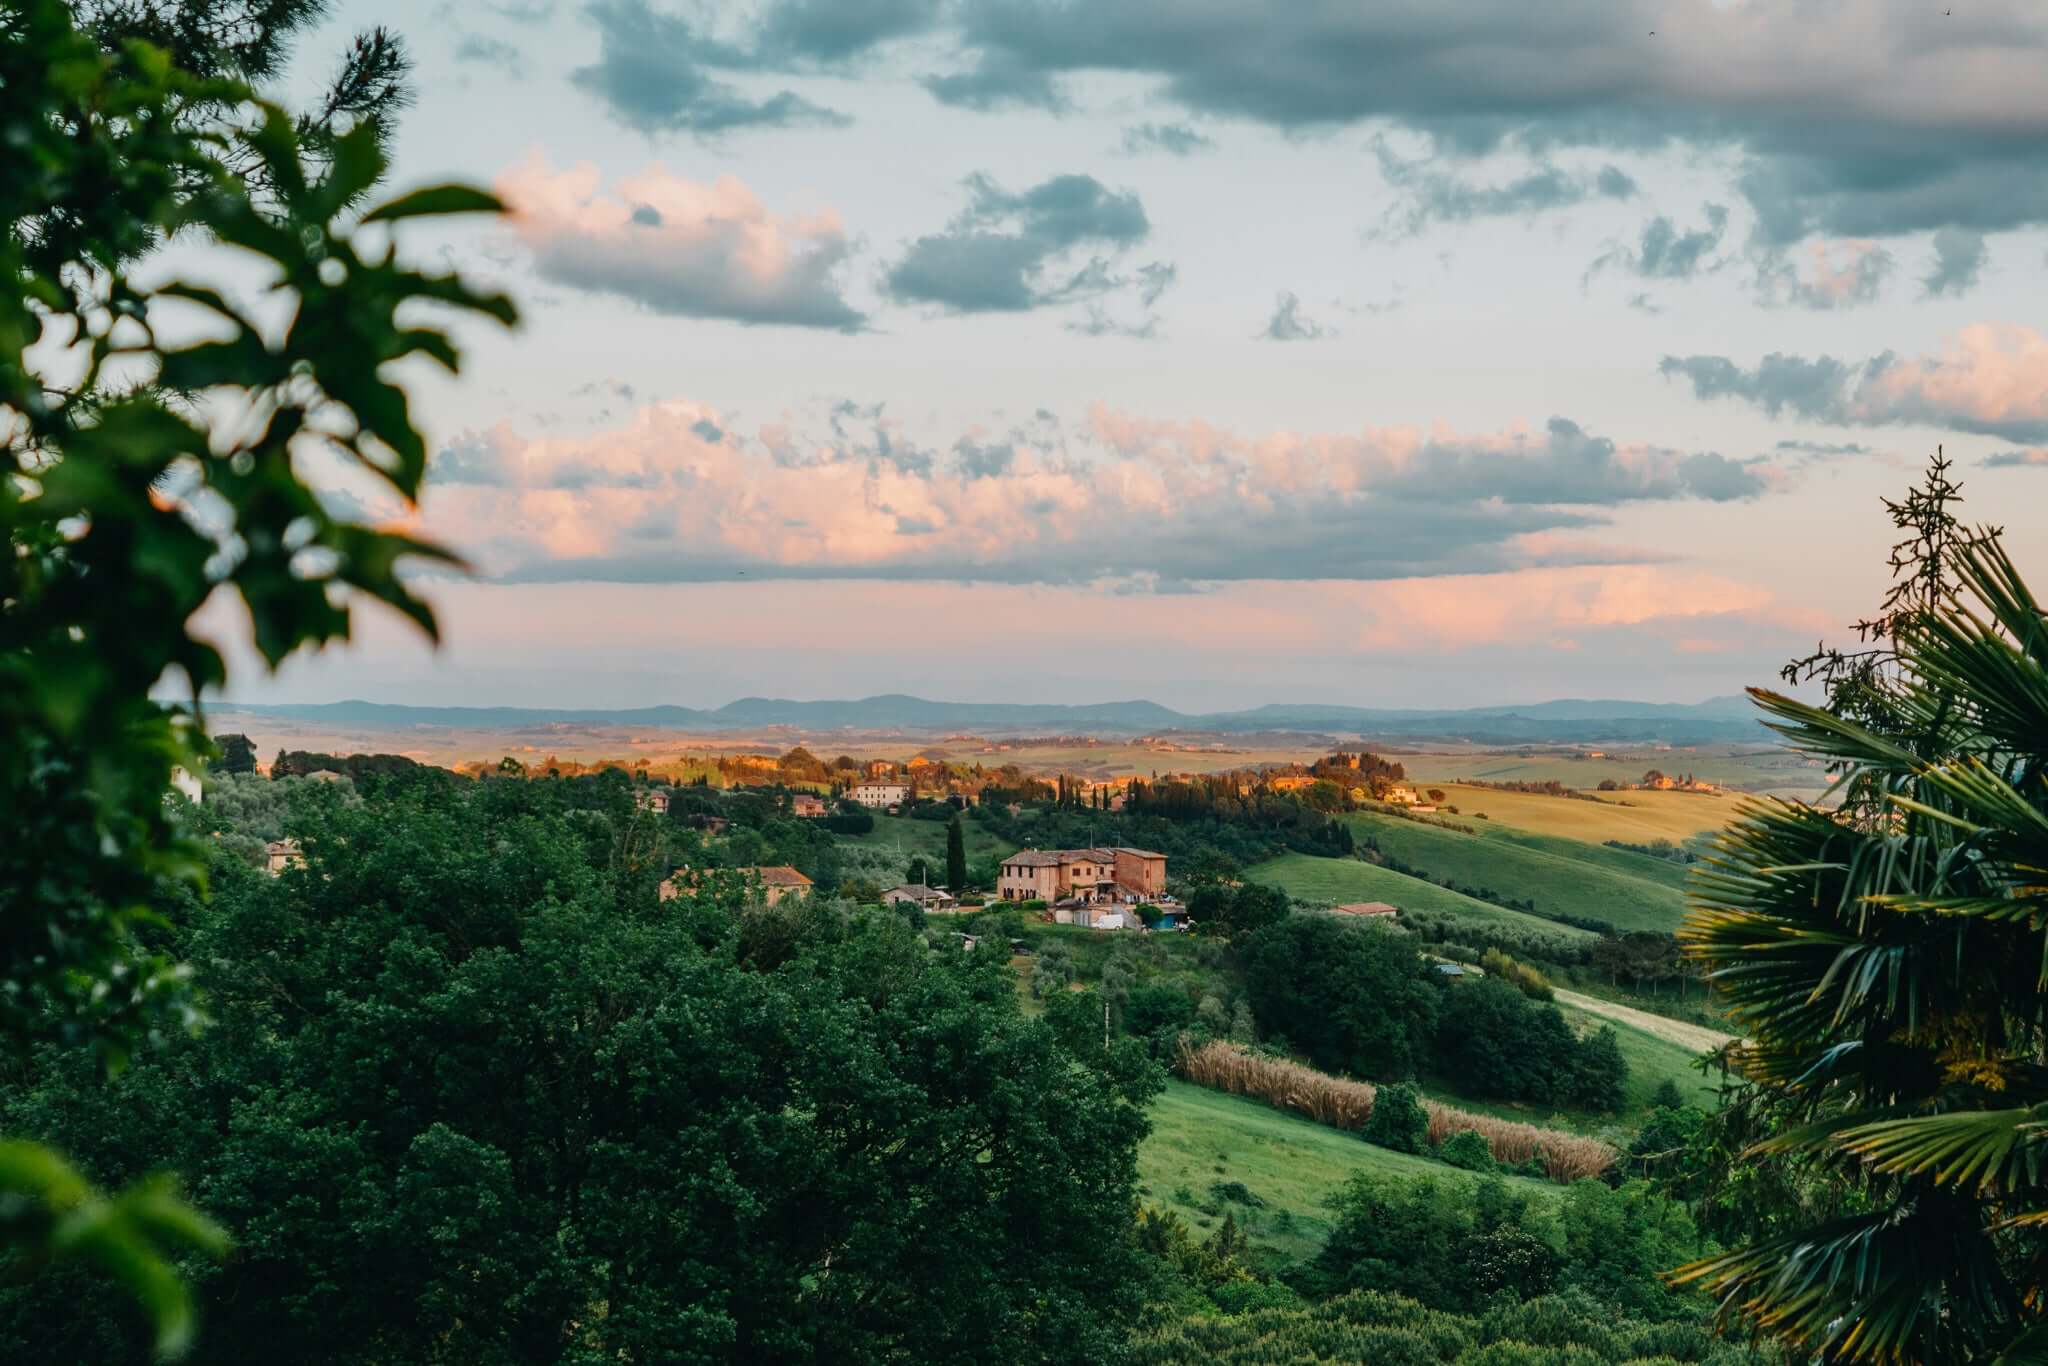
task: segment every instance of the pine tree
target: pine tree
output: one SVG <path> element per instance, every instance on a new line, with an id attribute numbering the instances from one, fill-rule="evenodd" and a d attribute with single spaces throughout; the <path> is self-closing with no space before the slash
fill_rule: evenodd
<path id="1" fill-rule="evenodd" d="M 946 874 L 948 887 L 955 892 L 964 889 L 967 881 L 967 867 L 962 816 L 957 813 L 948 825 L 946 859 Z"/>

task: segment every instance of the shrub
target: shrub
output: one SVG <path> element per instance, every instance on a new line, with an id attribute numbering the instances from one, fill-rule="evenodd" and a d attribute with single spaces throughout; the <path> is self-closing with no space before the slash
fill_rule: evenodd
<path id="1" fill-rule="evenodd" d="M 1396 1151 L 1411 1153 L 1420 1152 L 1426 1140 L 1429 1124 L 1420 1093 L 1414 1085 L 1403 1082 L 1380 1087 L 1360 1135 L 1365 1141 Z"/>
<path id="2" fill-rule="evenodd" d="M 1462 1129 L 1448 1136 L 1435 1151 L 1439 1159 L 1454 1167 L 1475 1172 L 1493 1172 L 1497 1166 L 1493 1159 L 1490 1146 L 1483 1135 L 1472 1129 Z"/>
<path id="3" fill-rule="evenodd" d="M 1285 1035 L 1321 1067 L 1389 1080 L 1415 1075 L 1434 1030 L 1437 998 L 1411 937 L 1381 927 L 1356 925 L 1334 916 L 1302 915 L 1280 919 L 1246 938 L 1243 951 L 1245 982 L 1260 1031 Z"/>
<path id="4" fill-rule="evenodd" d="M 1162 1028 L 1183 1028 L 1194 1022 L 1195 1008 L 1183 990 L 1161 983 L 1154 983 L 1133 988 L 1124 1009 L 1124 1023 L 1133 1034 L 1150 1034 Z"/>

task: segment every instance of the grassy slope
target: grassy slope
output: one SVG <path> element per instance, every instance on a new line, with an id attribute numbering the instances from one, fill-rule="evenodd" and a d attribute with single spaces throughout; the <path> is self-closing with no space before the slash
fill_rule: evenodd
<path id="1" fill-rule="evenodd" d="M 1244 1099 L 1175 1080 L 1149 1112 L 1154 1129 L 1139 1150 L 1139 1175 L 1146 1203 L 1174 1211 L 1204 1235 L 1220 1221 L 1222 1207 L 1233 1211 L 1258 1248 L 1293 1260 L 1314 1255 L 1331 1225 L 1322 1203 L 1357 1172 L 1412 1180 L 1431 1175 L 1444 1182 L 1471 1182 L 1472 1176 L 1434 1161 L 1377 1148 L 1348 1133 Z M 1239 1182 L 1265 1203 L 1264 1207 L 1217 1206 L 1209 1187 L 1222 1182 Z M 1526 1178 L 1509 1179 L 1517 1189 L 1536 1198 L 1556 1199 L 1562 1188 Z M 1176 1189 L 1193 1195 L 1193 1203 L 1175 1196 Z M 1203 1205 L 1219 1210 L 1214 1216 L 1203 1211 Z"/>
<path id="2" fill-rule="evenodd" d="M 844 842 L 900 849 L 907 855 L 921 855 L 944 862 L 947 827 L 945 823 L 876 814 L 874 829 L 865 835 L 844 837 Z M 991 855 L 1008 855 L 1015 847 L 993 835 L 984 825 L 970 817 L 963 821 L 965 848 L 970 864 Z"/>
<path id="3" fill-rule="evenodd" d="M 1712 1082 L 1691 1066 L 1701 1051 L 1606 1016 L 1593 1014 L 1561 1002 L 1558 1007 L 1576 1030 L 1589 1031 L 1604 1026 L 1613 1027 L 1629 1071 L 1626 1087 L 1626 1114 L 1632 1119 L 1640 1118 L 1649 1106 L 1651 1097 L 1661 1081 L 1671 1080 L 1691 1103 L 1712 1107 L 1716 1102 Z"/>
<path id="4" fill-rule="evenodd" d="M 1383 900 L 1406 909 L 1442 912 L 1482 923 L 1508 924 L 1569 937 L 1590 937 L 1589 933 L 1529 914 L 1488 904 L 1412 877 L 1354 859 L 1330 858 L 1290 853 L 1254 866 L 1244 873 L 1248 880 L 1281 886 L 1293 897 L 1310 901 L 1343 902 Z"/>
<path id="5" fill-rule="evenodd" d="M 1684 911 L 1684 867 L 1666 861 L 1584 842 L 1522 832 L 1449 817 L 1475 827 L 1475 835 L 1391 816 L 1359 815 L 1349 818 L 1357 831 L 1371 834 L 1383 851 L 1426 873 L 1533 903 L 1544 913 L 1590 917 L 1627 929 L 1675 929 Z M 1585 805 L 1568 799 L 1550 799 L 1562 805 Z"/>
<path id="6" fill-rule="evenodd" d="M 1458 819 L 1471 823 L 1479 812 L 1491 820 L 1531 832 L 1600 844 L 1609 838 L 1644 844 L 1661 838 L 1680 843 L 1693 835 L 1716 830 L 1728 824 L 1742 798 L 1736 795 L 1637 791 L 1598 794 L 1598 801 L 1507 791 L 1440 782 L 1448 804 L 1460 807 Z"/>

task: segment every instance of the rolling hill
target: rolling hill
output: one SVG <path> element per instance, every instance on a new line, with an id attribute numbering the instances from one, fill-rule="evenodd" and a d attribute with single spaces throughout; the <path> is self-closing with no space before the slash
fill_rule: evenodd
<path id="1" fill-rule="evenodd" d="M 1146 1203 L 1175 1212 L 1200 1235 L 1207 1235 L 1229 1209 L 1265 1259 L 1312 1257 L 1330 1230 L 1329 1212 L 1322 1203 L 1354 1175 L 1364 1173 L 1410 1180 L 1431 1176 L 1446 1186 L 1473 1182 L 1474 1177 L 1438 1162 L 1375 1147 L 1346 1132 L 1242 1098 L 1173 1079 L 1149 1111 L 1153 1129 L 1137 1153 L 1141 1194 Z M 1563 1195 L 1563 1187 L 1524 1177 L 1510 1177 L 1515 1192 L 1533 1200 L 1554 1201 Z M 1257 1205 L 1218 1194 L 1235 1182 Z"/>
<path id="2" fill-rule="evenodd" d="M 1448 878 L 1465 887 L 1487 889 L 1510 899 L 1530 901 L 1545 916 L 1567 915 L 1606 922 L 1621 929 L 1674 930 L 1684 912 L 1685 867 L 1669 861 L 1582 841 L 1529 833 L 1474 820 L 1467 815 L 1445 818 L 1472 826 L 1473 834 L 1400 817 L 1359 813 L 1347 818 L 1359 836 L 1370 838 L 1380 850 L 1432 879 Z M 1562 798 L 1536 798 L 1564 806 L 1591 805 Z"/>
<path id="3" fill-rule="evenodd" d="M 1521 911 L 1496 906 L 1407 875 L 1350 858 L 1328 858 L 1290 852 L 1244 870 L 1246 880 L 1280 886 L 1298 900 L 1335 903 L 1382 900 L 1410 910 L 1439 912 L 1479 923 L 1506 925 L 1568 938 L 1592 938 L 1592 933 Z"/>

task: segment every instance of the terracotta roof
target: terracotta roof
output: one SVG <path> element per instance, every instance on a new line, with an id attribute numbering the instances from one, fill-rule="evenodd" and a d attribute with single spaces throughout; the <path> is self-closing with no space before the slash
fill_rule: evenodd
<path id="1" fill-rule="evenodd" d="M 1331 908 L 1335 913 L 1359 916 L 1390 916 L 1398 914 L 1398 908 L 1389 903 L 1376 902 L 1350 903 L 1338 905 Z"/>
<path id="2" fill-rule="evenodd" d="M 771 885 L 804 888 L 812 886 L 812 880 L 793 867 L 782 864 L 782 866 L 766 866 L 740 870 L 757 876 L 765 885 Z"/>
<path id="3" fill-rule="evenodd" d="M 1127 854 L 1146 859 L 1163 859 L 1168 856 L 1162 853 L 1131 847 L 1118 847 L 1114 852 Z"/>
<path id="4" fill-rule="evenodd" d="M 950 894 L 941 889 L 921 884 L 905 884 L 887 890 L 884 895 L 901 894 L 921 901 L 944 900 L 951 900 Z"/>

